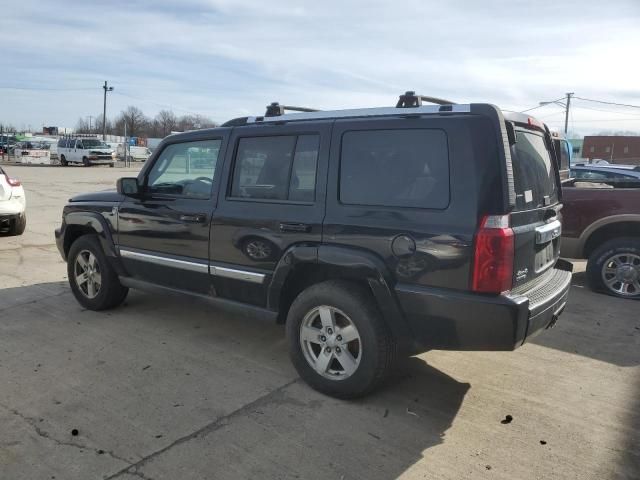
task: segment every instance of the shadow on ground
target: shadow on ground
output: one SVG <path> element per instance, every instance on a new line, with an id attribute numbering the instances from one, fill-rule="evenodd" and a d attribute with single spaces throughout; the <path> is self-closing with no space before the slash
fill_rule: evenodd
<path id="1" fill-rule="evenodd" d="M 567 306 L 555 328 L 532 339 L 532 343 L 588 357 L 620 366 L 640 366 L 640 301 L 618 298 L 604 294 L 592 292 L 586 285 L 585 272 L 577 272 L 574 276 Z M 598 304 L 598 314 L 594 316 L 593 305 Z"/>
<path id="2" fill-rule="evenodd" d="M 288 478 L 396 478 L 421 459 L 425 450 L 442 442 L 470 388 L 417 358 L 407 359 L 381 390 L 363 400 L 343 402 L 316 393 L 298 379 L 288 360 L 283 327 L 219 310 L 206 301 L 176 296 L 161 296 L 132 292 L 124 306 L 108 312 L 85 311 L 77 304 L 65 282 L 54 282 L 0 290 L 0 382 L 2 390 L 0 421 L 19 425 L 0 434 L 0 448 L 11 462 L 3 467 L 5 473 L 28 472 L 32 479 L 43 473 L 61 478 L 126 478 L 129 473 L 142 473 L 151 478 L 183 478 L 186 461 L 195 479 L 199 472 L 219 472 L 215 478 L 282 478 L 283 470 Z M 68 437 L 73 426 L 82 432 L 77 438 Z M 33 463 L 35 455 L 44 461 Z"/>

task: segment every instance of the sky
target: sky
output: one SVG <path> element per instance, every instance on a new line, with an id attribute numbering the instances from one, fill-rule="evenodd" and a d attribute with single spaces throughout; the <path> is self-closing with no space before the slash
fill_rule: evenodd
<path id="1" fill-rule="evenodd" d="M 161 109 L 171 109 L 178 115 L 197 113 L 221 122 L 239 116 L 263 114 L 267 103 L 274 102 L 326 109 L 395 105 L 398 95 L 407 90 L 464 103 L 493 103 L 504 109 L 519 111 L 537 106 L 539 102 L 560 99 L 569 91 L 578 97 L 640 106 L 640 0 L 446 1 L 412 1 L 174 0 L 46 1 L 22 0 L 2 3 L 0 37 L 0 123 L 11 123 L 20 129 L 47 126 L 74 127 L 80 118 L 102 114 L 104 80 L 114 87 L 107 100 L 107 116 L 112 118 L 129 105 L 135 105 L 152 117 Z M 574 99 L 568 130 L 586 134 L 607 131 L 640 131 L 640 108 L 622 107 Z M 552 105 L 530 111 L 554 128 L 563 129 L 564 107 Z"/>

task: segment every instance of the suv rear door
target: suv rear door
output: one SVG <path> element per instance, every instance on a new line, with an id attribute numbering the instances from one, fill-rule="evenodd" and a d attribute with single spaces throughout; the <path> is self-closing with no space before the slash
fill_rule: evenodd
<path id="1" fill-rule="evenodd" d="M 265 307 L 269 279 L 284 253 L 294 245 L 318 245 L 321 239 L 323 218 L 325 211 L 325 182 L 332 121 L 299 122 L 282 125 L 260 125 L 236 127 L 233 131 L 223 173 L 218 205 L 212 220 L 210 250 L 211 270 L 216 296 Z"/>
<path id="2" fill-rule="evenodd" d="M 511 214 L 511 225 L 514 233 L 515 247 L 513 288 L 536 280 L 553 267 L 558 259 L 560 250 L 561 219 L 560 188 L 557 166 L 554 158 L 549 134 L 537 128 L 515 123 L 515 144 L 511 145 L 511 156 L 515 195 L 515 206 Z"/>

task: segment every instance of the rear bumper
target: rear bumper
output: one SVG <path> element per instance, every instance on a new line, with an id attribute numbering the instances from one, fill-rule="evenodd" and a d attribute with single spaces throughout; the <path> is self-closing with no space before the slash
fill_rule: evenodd
<path id="1" fill-rule="evenodd" d="M 412 331 L 416 352 L 431 349 L 464 350 L 513 350 L 523 344 L 525 340 L 554 325 L 565 306 L 570 288 L 572 265 L 560 259 L 546 281 L 527 291 L 512 294 L 493 296 L 400 284 L 396 288 L 398 300 Z"/>

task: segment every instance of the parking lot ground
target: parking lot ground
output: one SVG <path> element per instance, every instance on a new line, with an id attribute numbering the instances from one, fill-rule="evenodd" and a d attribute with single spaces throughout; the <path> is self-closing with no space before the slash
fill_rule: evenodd
<path id="1" fill-rule="evenodd" d="M 66 269 L 54 245 L 53 230 L 60 222 L 62 205 L 76 192 L 113 188 L 117 177 L 135 174 L 125 168 L 6 167 L 10 174 L 22 180 L 27 193 L 27 231 L 22 237 L 0 237 L 0 479 L 121 479 L 369 479 L 640 479 L 640 303 L 592 293 L 584 285 L 584 262 L 577 262 L 570 302 L 558 324 L 515 352 L 429 352 L 404 361 L 383 389 L 364 399 L 348 403 L 315 393 L 298 378 L 287 357 L 283 327 L 242 315 L 224 312 L 203 300 L 132 292 L 123 308 L 98 313 L 83 310 L 72 296 L 66 282 Z"/>

